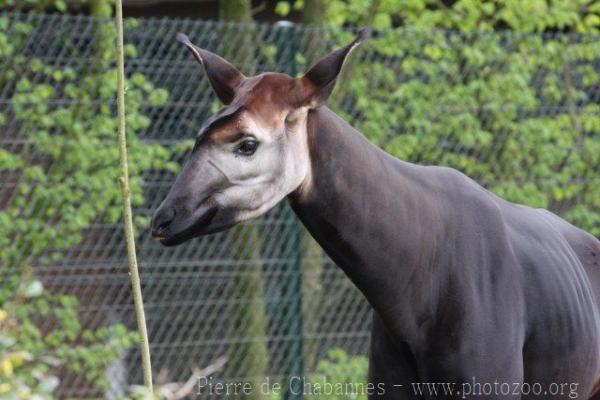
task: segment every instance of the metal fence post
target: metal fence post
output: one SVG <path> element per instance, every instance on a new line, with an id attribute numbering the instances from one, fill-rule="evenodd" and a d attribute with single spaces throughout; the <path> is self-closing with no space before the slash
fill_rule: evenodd
<path id="1" fill-rule="evenodd" d="M 285 340 L 284 355 L 284 370 L 281 374 L 285 376 L 284 388 L 284 400 L 295 400 L 302 399 L 302 380 L 304 372 L 303 351 L 302 274 L 301 268 L 300 233 L 301 228 L 298 221 L 294 218 L 287 241 L 291 242 L 289 257 L 292 261 L 289 265 L 285 292 L 288 300 L 283 303 L 285 319 L 287 325 L 284 329 Z M 288 21 L 279 21 L 274 28 L 278 30 L 277 37 L 277 63 L 282 67 L 282 71 L 293 77 L 297 74 L 295 58 L 297 44 L 295 36 L 294 24 Z"/>

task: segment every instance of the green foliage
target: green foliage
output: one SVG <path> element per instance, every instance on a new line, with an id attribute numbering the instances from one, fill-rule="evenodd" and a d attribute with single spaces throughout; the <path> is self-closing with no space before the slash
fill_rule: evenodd
<path id="1" fill-rule="evenodd" d="M 369 393 L 378 393 L 376 384 L 370 387 L 368 385 L 368 361 L 367 357 L 361 356 L 351 356 L 342 349 L 333 347 L 329 349 L 324 358 L 319 361 L 314 372 L 311 372 L 306 380 L 302 379 L 296 382 L 302 386 L 293 389 L 303 393 L 308 400 L 367 400 Z M 283 396 L 283 391 L 271 391 L 269 398 L 271 400 L 280 400 Z M 281 387 L 286 386 L 280 383 Z M 300 377 L 294 377 L 295 380 Z"/>
<path id="2" fill-rule="evenodd" d="M 109 383 L 103 375 L 105 369 L 110 361 L 118 358 L 122 349 L 130 347 L 137 341 L 137 335 L 119 324 L 95 330 L 86 330 L 80 325 L 77 315 L 78 302 L 74 296 L 49 294 L 44 292 L 40 282 L 35 280 L 31 280 L 19 289 L 14 300 L 5 304 L 6 309 L 0 309 L 0 397 L 9 399 L 50 398 L 60 382 L 53 371 L 65 365 L 72 371 L 79 374 L 100 388 L 106 387 Z M 42 330 L 40 323 L 43 319 L 44 327 L 53 326 Z"/>
<path id="3" fill-rule="evenodd" d="M 528 33 L 534 32 L 565 31 L 575 33 L 596 32 L 600 26 L 600 2 L 592 0 L 530 0 L 526 1 L 514 0 L 460 0 L 453 2 L 433 0 L 334 0 L 327 2 L 327 18 L 330 23 L 340 26 L 349 24 L 354 25 L 366 24 L 380 29 L 395 26 L 394 21 L 400 21 L 404 26 L 433 29 L 450 29 L 466 32 L 508 29 L 515 32 Z"/>
<path id="4" fill-rule="evenodd" d="M 368 361 L 366 357 L 362 356 L 350 356 L 343 350 L 339 348 L 333 348 L 328 350 L 326 357 L 319 361 L 315 372 L 310 379 L 310 383 L 311 393 L 308 394 L 307 398 L 313 400 L 366 400 L 368 396 L 367 383 Z M 371 389 L 371 394 L 376 392 Z"/>
<path id="5" fill-rule="evenodd" d="M 295 0 L 293 1 L 278 1 L 275 6 L 275 13 L 283 17 L 287 17 L 292 10 L 297 11 L 301 10 L 305 7 L 304 0 Z"/>
<path id="6" fill-rule="evenodd" d="M 65 0 L 0 0 L 0 9 L 32 9 L 36 11 L 43 11 L 48 9 L 53 8 L 61 12 L 65 12 L 67 8 L 67 4 Z"/>
<path id="7" fill-rule="evenodd" d="M 35 28 L 35 18 L 20 21 L 0 14 L 0 53 L 11 67 L 0 70 L 0 87 L 9 87 L 10 104 L 0 116 L 0 125 L 7 124 L 7 114 L 11 117 L 10 134 L 23 143 L 21 147 L 0 150 L 0 173 L 10 174 L 17 183 L 11 200 L 0 212 L 0 261 L 3 285 L 0 289 L 0 347 L 0 398 L 50 397 L 57 383 L 56 372 L 60 370 L 76 373 L 99 389 L 107 385 L 103 375 L 107 365 L 118 358 L 123 350 L 134 343 L 135 335 L 120 325 L 87 330 L 79 321 L 77 300 L 74 296 L 46 291 L 34 277 L 31 266 L 55 263 L 62 259 L 66 251 L 78 245 L 97 220 L 116 225 L 121 219 L 121 195 L 118 183 L 118 151 L 116 140 L 117 125 L 113 103 L 116 95 L 116 71 L 113 67 L 115 31 L 111 20 L 96 19 L 92 36 L 93 59 L 88 60 L 78 52 L 82 50 L 77 36 L 64 39 L 63 47 L 71 58 L 87 60 L 71 67 L 23 56 L 21 51 Z M 126 83 L 127 121 L 132 202 L 136 206 L 143 204 L 142 173 L 149 170 L 177 170 L 177 165 L 171 161 L 172 151 L 159 145 L 142 143 L 135 135 L 148 127 L 151 121 L 142 111 L 142 106 L 160 106 L 168 100 L 168 92 L 155 86 L 142 74 L 133 74 Z M 59 2 L 32 2 L 44 9 L 49 3 L 58 8 Z M 127 54 L 135 56 L 135 48 L 128 45 Z M 138 221 L 147 226 L 147 221 Z"/>
<path id="8" fill-rule="evenodd" d="M 600 237 L 600 108 L 593 96 L 600 78 L 597 67 L 600 43 L 597 39 L 600 25 L 600 2 L 583 0 L 555 1 L 500 1 L 460 0 L 449 6 L 438 0 L 370 1 L 338 1 L 327 2 L 328 21 L 336 25 L 369 25 L 379 29 L 377 35 L 369 41 L 368 62 L 351 62 L 334 98 L 334 107 L 340 109 L 335 99 L 344 99 L 343 108 L 353 113 L 344 115 L 372 140 L 397 157 L 411 162 L 452 166 L 464 172 L 508 200 L 556 211 L 575 224 Z M 351 40 L 352 33 L 344 32 L 338 38 L 341 42 Z"/>

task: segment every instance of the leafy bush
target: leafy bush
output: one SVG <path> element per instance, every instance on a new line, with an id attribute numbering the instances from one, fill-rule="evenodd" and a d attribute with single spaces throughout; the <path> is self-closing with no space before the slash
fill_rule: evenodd
<path id="1" fill-rule="evenodd" d="M 5 304 L 6 309 L 0 309 L 0 395 L 3 399 L 52 398 L 53 391 L 58 387 L 59 379 L 55 373 L 59 368 L 67 368 L 101 387 L 105 385 L 103 374 L 108 363 L 119 357 L 122 349 L 131 347 L 137 340 L 137 335 L 121 325 L 115 325 L 94 330 L 85 330 L 79 323 L 77 314 L 78 300 L 73 296 L 45 293 L 40 282 L 32 279 L 18 294 L 16 298 Z M 45 326 L 52 324 L 52 329 L 41 329 L 40 324 L 42 318 Z"/>
<path id="2" fill-rule="evenodd" d="M 78 245 L 97 219 L 109 224 L 117 224 L 121 217 L 120 189 L 118 183 L 118 151 L 116 143 L 117 122 L 115 117 L 116 71 L 113 66 L 115 33 L 111 19 L 95 19 L 88 45 L 83 46 L 76 35 L 61 36 L 63 56 L 82 62 L 65 65 L 28 55 L 31 37 L 39 34 L 35 16 L 24 18 L 0 14 L 0 53 L 4 62 L 12 67 L 0 69 L 0 85 L 11 101 L 0 115 L 0 126 L 22 145 L 8 149 L 0 149 L 0 172 L 16 183 L 10 199 L 0 211 L 0 261 L 3 282 L 0 294 L 0 398 L 49 397 L 56 387 L 58 371 L 69 371 L 84 378 L 99 389 L 109 384 L 103 375 L 107 366 L 119 357 L 122 350 L 133 345 L 136 335 L 120 324 L 87 330 L 79 321 L 77 297 L 46 291 L 35 277 L 32 265 L 55 264 L 64 257 L 66 251 Z M 133 74 L 127 82 L 127 123 L 129 142 L 132 203 L 138 206 L 143 203 L 142 173 L 151 169 L 175 170 L 177 165 L 171 162 L 171 151 L 159 145 L 142 143 L 135 135 L 149 126 L 150 120 L 142 111 L 142 105 L 159 106 L 166 102 L 169 93 L 156 87 L 141 74 Z M 128 55 L 135 54 L 135 47 L 127 46 Z"/>
<path id="3" fill-rule="evenodd" d="M 329 349 L 324 357 L 317 364 L 315 371 L 310 373 L 306 379 L 296 380 L 303 377 L 288 377 L 293 380 L 294 393 L 302 392 L 308 400 L 367 400 L 369 392 L 376 393 L 377 387 L 367 389 L 368 359 L 363 356 L 351 356 L 342 349 L 334 347 Z M 270 391 L 269 400 L 280 400 L 283 396 L 283 390 Z M 280 383 L 280 389 L 286 385 Z"/>
<path id="4" fill-rule="evenodd" d="M 366 357 L 362 356 L 350 356 L 343 350 L 339 348 L 333 348 L 328 350 L 326 357 L 317 364 L 316 372 L 310 376 L 310 386 L 312 393 L 308 394 L 307 398 L 315 400 L 366 400 L 368 392 L 366 388 L 367 383 L 368 361 Z M 327 387 L 329 383 L 329 390 Z"/>

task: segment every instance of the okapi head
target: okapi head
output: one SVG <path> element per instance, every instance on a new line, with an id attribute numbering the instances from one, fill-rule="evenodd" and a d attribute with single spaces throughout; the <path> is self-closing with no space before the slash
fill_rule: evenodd
<path id="1" fill-rule="evenodd" d="M 364 29 L 353 42 L 329 54 L 318 62 L 303 77 L 295 78 L 279 73 L 265 73 L 247 78 L 227 61 L 214 53 L 197 47 L 183 34 L 178 34 L 178 40 L 182 42 L 203 67 L 211 85 L 224 107 L 207 121 L 199 131 L 191 156 L 164 200 L 155 212 L 152 221 L 152 235 L 164 245 L 174 246 L 196 236 L 220 231 L 263 214 L 288 195 L 308 184 L 311 175 L 308 144 L 307 121 L 310 110 L 321 106 L 331 94 L 346 57 L 368 34 Z"/>

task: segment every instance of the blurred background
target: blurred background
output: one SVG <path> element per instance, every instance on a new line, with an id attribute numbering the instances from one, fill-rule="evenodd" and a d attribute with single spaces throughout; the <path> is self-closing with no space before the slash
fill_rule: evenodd
<path id="1" fill-rule="evenodd" d="M 288 1 L 124 0 L 126 24 L 127 123 L 138 253 L 155 380 L 165 398 L 220 397 L 197 390 L 194 374 L 210 372 L 215 382 L 284 382 L 291 376 L 306 376 L 309 381 L 362 382 L 366 380 L 370 317 L 368 303 L 309 236 L 285 203 L 258 220 L 220 234 L 193 240 L 176 248 L 164 248 L 152 241 L 148 229 L 150 213 L 162 200 L 193 144 L 196 129 L 220 107 L 199 66 L 174 36 L 183 31 L 198 45 L 223 55 L 248 76 L 267 70 L 299 75 L 321 56 L 352 39 L 357 27 L 373 27 L 373 37 L 351 56 L 329 105 L 371 140 L 403 161 L 456 167 L 507 200 L 549 209 L 600 238 L 600 0 L 292 0 Z M 0 0 L 0 337 L 0 398 L 135 398 L 141 372 L 121 218 L 120 190 L 117 183 L 115 34 L 112 0 Z M 299 395 L 286 388 L 277 396 L 254 391 L 243 399 L 362 398 L 367 396 Z"/>

